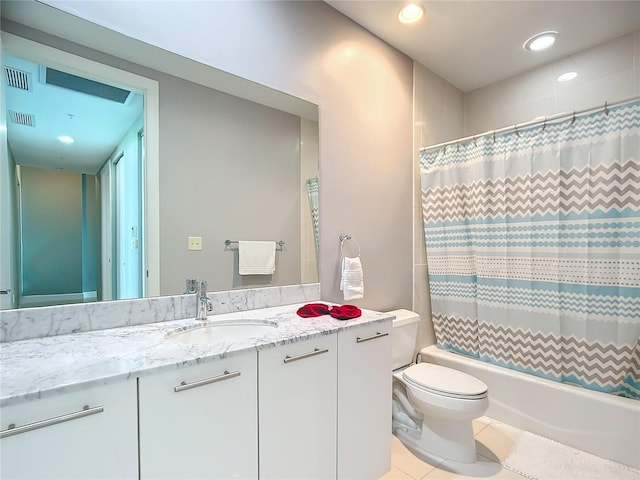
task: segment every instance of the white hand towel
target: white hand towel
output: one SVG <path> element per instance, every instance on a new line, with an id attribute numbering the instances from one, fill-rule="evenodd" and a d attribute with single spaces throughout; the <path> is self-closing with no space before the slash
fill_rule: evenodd
<path id="1" fill-rule="evenodd" d="M 239 275 L 272 275 L 275 271 L 275 259 L 276 243 L 272 241 L 239 241 Z"/>
<path id="2" fill-rule="evenodd" d="M 359 256 L 355 257 L 343 257 L 342 264 L 342 277 L 341 279 L 340 288 L 343 292 L 344 300 L 350 300 L 363 298 L 364 290 L 363 274 L 361 261 Z"/>

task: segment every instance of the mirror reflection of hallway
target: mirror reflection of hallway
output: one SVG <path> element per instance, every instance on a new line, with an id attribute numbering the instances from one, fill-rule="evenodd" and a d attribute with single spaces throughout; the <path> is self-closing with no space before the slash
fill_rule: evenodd
<path id="1" fill-rule="evenodd" d="M 144 295 L 142 245 L 144 241 L 141 193 L 144 169 L 141 156 L 140 135 L 144 126 L 144 96 L 116 81 L 96 74 L 67 73 L 59 63 L 54 70 L 39 60 L 3 54 L 3 116 L 6 120 L 6 139 L 3 143 L 2 162 L 3 183 L 0 187 L 3 203 L 2 219 L 3 231 L 2 257 L 9 259 L 0 263 L 1 279 L 12 292 L 1 299 L 3 308 L 41 306 L 139 297 Z M 120 183 L 130 191 L 116 192 L 116 169 L 111 174 L 103 167 L 113 161 L 116 151 L 123 155 Z M 59 139 L 64 134 L 74 140 L 63 145 Z M 113 249 L 118 247 L 121 255 L 116 263 Z M 16 78 L 23 81 L 10 81 L 8 71 Z M 14 268 L 10 269 L 12 257 L 16 259 Z M 110 217 L 120 214 L 120 220 Z M 120 212 L 116 207 L 119 196 Z"/>

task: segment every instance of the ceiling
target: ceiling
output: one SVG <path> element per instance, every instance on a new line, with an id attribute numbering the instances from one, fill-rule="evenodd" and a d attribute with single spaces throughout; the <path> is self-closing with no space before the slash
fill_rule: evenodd
<path id="1" fill-rule="evenodd" d="M 25 74 L 24 78 L 28 78 L 29 89 L 25 90 L 11 86 L 5 77 L 5 100 L 7 111 L 7 139 L 17 165 L 54 169 L 81 173 L 96 174 L 143 112 L 143 96 L 133 91 L 123 104 L 92 95 L 45 83 L 44 78 L 44 66 L 5 54 L 3 58 L 3 78 L 7 75 L 4 67 L 9 67 Z M 58 136 L 71 136 L 75 140 L 73 144 L 66 144 L 59 141 Z M 29 116 L 29 121 L 16 122 L 11 112 L 18 112 L 23 119 Z"/>
<path id="2" fill-rule="evenodd" d="M 462 91 L 467 92 L 493 83 L 578 52 L 606 41 L 640 29 L 640 1 L 546 1 L 416 0 L 424 7 L 425 13 L 418 23 L 407 25 L 399 22 L 397 16 L 400 9 L 408 1 L 372 0 L 324 0 L 330 5 L 377 36 L 442 77 Z M 540 52 L 526 52 L 522 46 L 527 39 L 537 33 L 550 30 L 559 32 L 558 40 L 551 49 Z"/>

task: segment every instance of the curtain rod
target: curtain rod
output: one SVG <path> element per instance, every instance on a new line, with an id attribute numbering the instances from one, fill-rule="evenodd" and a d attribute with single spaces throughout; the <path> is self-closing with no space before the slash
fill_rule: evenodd
<path id="1" fill-rule="evenodd" d="M 480 137 L 489 136 L 511 131 L 517 132 L 519 128 L 526 128 L 537 125 L 545 125 L 550 122 L 565 118 L 572 117 L 575 119 L 576 116 L 601 110 L 608 115 L 609 111 L 609 107 L 613 107 L 633 101 L 640 100 L 640 95 L 611 103 L 605 101 L 603 106 L 593 107 L 577 111 L 567 112 L 557 114 L 547 117 L 535 119 L 531 121 L 481 133 L 425 147 L 422 147 L 418 150 L 421 152 L 458 144 L 474 140 Z"/>

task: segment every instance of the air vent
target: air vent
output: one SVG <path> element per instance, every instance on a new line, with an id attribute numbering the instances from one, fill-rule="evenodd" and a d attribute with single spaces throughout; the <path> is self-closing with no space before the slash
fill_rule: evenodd
<path id="1" fill-rule="evenodd" d="M 4 70 L 5 78 L 7 86 L 29 91 L 31 90 L 31 77 L 30 73 L 19 70 L 5 65 Z"/>
<path id="2" fill-rule="evenodd" d="M 35 120 L 34 115 L 26 113 L 11 111 L 10 109 L 9 114 L 10 118 L 13 123 L 21 125 L 35 127 Z"/>
<path id="3" fill-rule="evenodd" d="M 68 89 L 98 97 L 124 104 L 130 93 L 129 91 L 95 81 L 50 68 L 46 68 L 46 83 Z"/>

